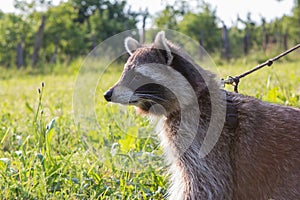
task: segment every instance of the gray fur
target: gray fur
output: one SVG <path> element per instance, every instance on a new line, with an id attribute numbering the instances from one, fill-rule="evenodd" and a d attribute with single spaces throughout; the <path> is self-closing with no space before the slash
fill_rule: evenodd
<path id="1" fill-rule="evenodd" d="M 158 49 L 165 50 L 167 53 L 167 65 L 170 65 L 172 61 L 173 58 L 172 53 L 169 46 L 168 47 L 167 42 L 165 37 L 165 33 L 166 32 L 162 31 L 158 33 L 157 34 L 154 41 L 154 46 Z"/>
<path id="2" fill-rule="evenodd" d="M 137 41 L 134 39 L 130 37 L 126 37 L 128 38 L 125 38 L 124 45 L 127 52 L 131 55 L 132 55 L 135 50 L 141 47 L 141 46 L 138 41 Z"/>
<path id="3" fill-rule="evenodd" d="M 149 72 L 149 67 L 141 67 L 151 63 L 170 65 L 165 70 L 174 70 L 182 74 L 191 85 L 197 97 L 201 116 L 200 121 L 194 122 L 195 111 L 194 102 L 185 102 L 180 106 L 170 92 L 159 89 L 160 97 L 165 101 L 159 102 L 166 110 L 160 114 L 165 115 L 162 130 L 159 135 L 163 147 L 169 164 L 171 177 L 170 182 L 169 199 L 187 200 L 208 199 L 299 199 L 300 193 L 300 109 L 266 103 L 254 98 L 234 93 L 222 91 L 211 73 L 200 68 L 183 51 L 164 39 L 164 35 L 160 35 L 158 39 L 164 47 L 167 52 L 158 51 L 154 46 L 136 48 L 127 62 L 121 79 L 112 89 L 122 86 L 135 91 L 131 86 L 140 84 L 132 80 L 132 73 L 141 76 L 143 80 L 149 80 L 154 82 L 158 76 L 161 80 L 162 74 L 155 75 L 156 70 L 155 65 L 150 73 L 146 73 L 146 68 Z M 237 125 L 234 129 L 225 125 L 217 143 L 209 154 L 203 158 L 198 155 L 209 125 L 211 104 L 210 100 L 212 91 L 208 91 L 208 85 L 216 92 L 224 93 L 233 100 L 233 104 L 237 111 Z M 166 77 L 166 82 L 171 81 L 178 82 L 178 91 L 183 97 L 192 95 L 176 77 Z M 145 114 L 158 114 L 151 111 L 145 99 L 140 99 L 135 105 Z M 187 120 L 192 124 L 199 123 L 196 131 L 188 123 L 183 130 L 179 130 L 179 125 L 182 120 Z M 184 106 L 185 111 L 190 113 L 188 120 L 181 117 L 182 105 Z M 168 52 L 172 52 L 172 60 L 170 61 Z M 154 93 L 154 98 L 149 100 L 156 102 L 157 98 Z M 196 74 L 199 69 L 202 76 Z M 121 89 L 113 92 L 120 93 Z M 182 151 L 182 146 L 187 147 Z"/>

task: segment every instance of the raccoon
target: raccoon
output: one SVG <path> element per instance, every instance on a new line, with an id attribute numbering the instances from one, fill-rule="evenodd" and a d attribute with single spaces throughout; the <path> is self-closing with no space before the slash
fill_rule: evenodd
<path id="1" fill-rule="evenodd" d="M 163 117 L 162 131 L 159 135 L 170 170 L 170 187 L 168 191 L 168 198 L 173 200 L 224 199 L 298 199 L 300 195 L 300 109 L 272 104 L 247 96 L 222 90 L 212 73 L 198 66 L 188 54 L 178 47 L 167 40 L 164 32 L 158 32 L 152 45 L 143 45 L 130 37 L 125 39 L 125 47 L 130 56 L 125 65 L 124 70 L 118 82 L 105 93 L 104 97 L 107 101 L 122 104 L 135 106 L 139 113 L 146 115 L 154 115 Z M 219 120 L 215 125 L 212 130 L 220 133 L 213 147 L 205 156 L 201 156 L 201 146 L 210 127 L 214 106 L 225 110 L 225 121 Z"/>

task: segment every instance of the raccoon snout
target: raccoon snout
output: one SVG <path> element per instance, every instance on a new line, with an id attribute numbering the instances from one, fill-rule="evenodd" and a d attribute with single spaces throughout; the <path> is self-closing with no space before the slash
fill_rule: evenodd
<path id="1" fill-rule="evenodd" d="M 104 99 L 105 97 L 106 101 L 110 102 L 112 100 L 113 88 L 112 88 L 108 90 L 104 93 Z"/>

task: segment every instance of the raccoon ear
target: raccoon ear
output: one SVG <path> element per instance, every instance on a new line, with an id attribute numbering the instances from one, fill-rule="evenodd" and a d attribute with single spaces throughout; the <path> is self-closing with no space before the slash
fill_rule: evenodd
<path id="1" fill-rule="evenodd" d="M 132 55 L 134 51 L 142 46 L 139 42 L 131 37 L 127 37 L 124 42 L 125 48 L 127 52 L 131 55 Z"/>
<path id="2" fill-rule="evenodd" d="M 165 33 L 164 31 L 160 31 L 156 36 L 154 41 L 154 45 L 157 49 L 161 49 L 166 51 L 167 55 L 167 65 L 170 65 L 173 59 L 172 53 L 170 48 L 165 37 Z"/>

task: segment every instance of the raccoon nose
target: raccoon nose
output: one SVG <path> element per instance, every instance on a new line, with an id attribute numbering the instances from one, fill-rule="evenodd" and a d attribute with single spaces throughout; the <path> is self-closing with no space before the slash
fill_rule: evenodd
<path id="1" fill-rule="evenodd" d="M 113 89 L 110 89 L 104 93 L 104 97 L 106 100 L 106 101 L 110 102 L 112 97 L 113 91 Z"/>

